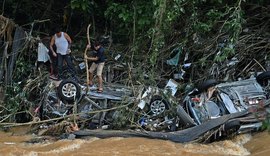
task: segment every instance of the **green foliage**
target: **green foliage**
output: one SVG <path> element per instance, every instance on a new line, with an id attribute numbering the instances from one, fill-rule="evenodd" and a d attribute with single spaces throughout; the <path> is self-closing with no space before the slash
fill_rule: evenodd
<path id="1" fill-rule="evenodd" d="M 198 14 L 197 8 L 193 14 L 192 12 L 192 18 L 194 19 L 193 28 L 196 32 L 205 33 L 210 32 L 221 18 L 224 17 L 224 13 L 223 12 L 218 10 L 214 8 L 213 8 L 206 12 L 206 15 L 202 14 Z"/>
<path id="2" fill-rule="evenodd" d="M 205 66 L 207 62 L 207 58 L 205 57 L 203 57 L 199 59 L 199 63 L 201 66 Z"/>
<path id="3" fill-rule="evenodd" d="M 222 62 L 228 58 L 229 57 L 233 55 L 234 53 L 235 55 L 235 50 L 233 45 L 231 44 L 228 45 L 222 49 L 221 49 L 220 53 L 219 53 L 215 56 L 214 61 L 221 62 Z"/>
<path id="4" fill-rule="evenodd" d="M 239 34 L 241 33 L 242 29 L 242 23 L 244 22 L 243 15 L 241 8 L 237 7 L 235 8 L 234 9 L 232 13 L 231 12 L 229 18 L 225 21 L 223 31 L 229 34 L 230 34 L 231 42 L 234 43 L 238 40 Z M 231 9 L 230 8 L 228 12 L 230 12 Z"/>
<path id="5" fill-rule="evenodd" d="M 224 48 L 222 50 L 221 48 L 221 53 L 220 55 L 216 55 L 215 60 L 216 61 L 222 62 L 223 61 L 234 54 L 235 54 L 234 43 L 235 45 L 237 41 L 241 32 L 242 32 L 242 25 L 244 22 L 243 13 L 239 5 L 241 4 L 238 4 L 238 6 L 230 8 L 227 8 L 225 15 L 229 16 L 228 17 L 223 26 L 221 30 L 221 32 L 224 32 L 228 34 L 229 36 L 228 42 Z"/>
<path id="6" fill-rule="evenodd" d="M 37 59 L 32 59 L 32 60 L 25 57 L 19 57 L 16 62 L 16 66 L 15 71 L 16 74 L 14 76 L 14 81 L 16 82 L 21 81 L 28 78 L 32 71 L 34 67 L 35 62 L 33 62 Z"/>
<path id="7" fill-rule="evenodd" d="M 144 32 L 145 32 L 145 29 L 149 28 L 149 27 L 153 22 L 152 15 L 153 17 L 153 5 L 151 5 L 151 1 L 140 1 L 136 0 L 138 1 L 131 1 L 135 3 L 125 2 L 117 2 L 119 3 L 112 1 L 108 2 L 108 7 L 106 11 L 105 12 L 105 17 L 115 23 L 112 23 L 115 28 L 123 31 L 121 32 L 124 33 L 129 34 L 131 27 L 134 23 L 135 22 L 137 33 Z"/>
<path id="8" fill-rule="evenodd" d="M 159 53 L 160 49 L 164 46 L 164 31 L 163 33 L 164 28 L 163 26 L 164 20 L 164 16 L 166 9 L 166 1 L 159 0 L 153 1 L 153 2 L 156 7 L 156 9 L 153 16 L 155 20 L 155 25 L 153 26 L 153 30 L 151 36 L 151 44 L 150 51 L 151 49 L 150 63 L 152 67 L 157 67 L 157 59 L 160 54 Z"/>
<path id="9" fill-rule="evenodd" d="M 218 19 L 222 19 L 220 18 L 224 16 L 224 14 L 222 12 L 216 9 L 210 9 L 206 14 L 208 19 L 214 22 L 215 21 L 220 20 Z"/>
<path id="10" fill-rule="evenodd" d="M 24 101 L 22 100 L 28 97 L 28 96 L 24 91 L 23 93 L 22 88 L 21 84 L 17 83 L 15 83 L 11 86 L 6 86 L 6 90 L 5 101 L 6 107 L 10 114 L 11 113 L 15 113 L 20 109 L 22 101 Z"/>
<path id="11" fill-rule="evenodd" d="M 270 131 L 270 109 L 268 108 L 264 111 L 266 111 L 266 117 L 264 121 L 263 122 L 262 128 L 268 131 L 269 133 Z"/>
<path id="12" fill-rule="evenodd" d="M 219 49 L 218 54 L 215 55 L 214 61 L 221 62 L 225 60 L 229 57 L 236 53 L 235 52 L 234 46 L 236 43 L 242 30 L 242 24 L 245 22 L 243 16 L 243 12 L 240 6 L 242 1 L 240 0 L 234 4 L 230 6 L 222 1 L 214 2 L 214 1 L 198 3 L 193 3 L 193 11 L 191 15 L 190 22 L 193 27 L 190 30 L 190 34 L 195 33 L 199 36 L 207 36 L 211 33 L 216 32 L 220 34 L 222 33 L 228 35 L 227 42 L 225 46 L 221 49 Z M 207 60 L 209 56 L 206 57 L 199 60 L 202 66 L 203 66 Z M 200 9 L 202 4 L 209 5 L 205 11 Z"/>
<path id="13" fill-rule="evenodd" d="M 86 0 L 71 0 L 71 8 L 73 9 L 77 9 L 81 10 L 85 12 L 89 11 L 92 3 L 92 1 Z"/>
<path id="14" fill-rule="evenodd" d="M 209 24 L 201 22 L 197 22 L 194 26 L 194 29 L 198 32 L 203 32 L 201 33 L 209 32 L 210 31 L 212 27 L 211 24 Z"/>

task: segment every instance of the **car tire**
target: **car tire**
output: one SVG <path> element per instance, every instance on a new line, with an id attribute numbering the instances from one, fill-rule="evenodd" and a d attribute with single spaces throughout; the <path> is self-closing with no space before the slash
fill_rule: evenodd
<path id="1" fill-rule="evenodd" d="M 78 84 L 73 80 L 68 79 L 61 81 L 61 82 L 58 87 L 57 92 L 58 90 L 58 95 L 59 97 L 63 102 L 72 103 L 76 100 L 79 100 L 81 95 L 81 90 Z"/>
<path id="2" fill-rule="evenodd" d="M 214 79 L 210 79 L 203 82 L 203 83 L 198 86 L 198 92 L 202 92 L 207 90 L 207 89 L 216 85 L 220 83 L 216 80 Z"/>
<path id="3" fill-rule="evenodd" d="M 234 133 L 238 131 L 241 125 L 240 121 L 238 120 L 229 120 L 231 121 L 227 121 L 224 126 L 224 131 L 228 134 Z"/>
<path id="4" fill-rule="evenodd" d="M 153 97 L 150 101 L 149 108 L 150 114 L 156 116 L 161 114 L 165 112 L 165 110 L 168 110 L 169 108 L 169 104 L 165 99 L 160 96 L 153 96 Z"/>
<path id="5" fill-rule="evenodd" d="M 268 80 L 270 80 L 270 71 L 265 71 L 267 72 L 264 72 L 260 74 L 256 77 L 257 82 L 261 85 L 263 86 L 267 86 L 268 84 Z"/>

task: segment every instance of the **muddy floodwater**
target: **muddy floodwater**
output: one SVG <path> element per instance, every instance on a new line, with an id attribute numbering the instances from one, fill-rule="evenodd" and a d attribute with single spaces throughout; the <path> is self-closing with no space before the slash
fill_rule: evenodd
<path id="1" fill-rule="evenodd" d="M 26 135 L 22 133 L 0 132 L 0 155 L 23 155 L 27 156 L 44 155 L 52 155 L 75 156 L 87 155 L 100 156 L 98 155 L 107 156 L 146 156 L 161 156 L 165 155 L 170 156 L 184 155 L 195 156 L 235 155 L 270 156 L 270 135 L 266 132 L 262 132 L 255 134 L 247 134 L 239 135 L 234 138 L 209 144 L 185 143 L 187 144 L 176 143 L 169 141 L 152 139 L 138 138 L 120 138 L 120 137 L 104 139 L 95 138 L 68 140 L 56 140 L 52 138 L 48 138 L 41 143 L 28 143 L 35 136 L 31 135 Z"/>

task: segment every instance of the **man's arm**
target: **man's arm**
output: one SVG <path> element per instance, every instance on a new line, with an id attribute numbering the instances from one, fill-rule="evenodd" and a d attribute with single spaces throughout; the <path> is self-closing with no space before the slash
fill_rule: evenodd
<path id="1" fill-rule="evenodd" d="M 98 57 L 86 57 L 87 59 L 93 61 L 97 61 L 98 59 Z"/>
<path id="2" fill-rule="evenodd" d="M 87 60 L 93 61 L 97 61 L 98 59 L 98 57 L 97 56 L 93 57 L 88 57 L 86 54 L 85 57 Z M 91 48 L 91 44 L 88 44 L 86 48 L 89 50 Z"/>
<path id="3" fill-rule="evenodd" d="M 50 42 L 50 48 L 52 52 L 53 56 L 55 56 L 56 58 L 57 55 L 53 48 L 54 43 L 55 45 L 55 40 L 54 36 L 53 36 Z"/>
<path id="4" fill-rule="evenodd" d="M 69 44 L 68 48 L 70 49 L 70 48 L 72 41 L 70 37 L 67 33 L 64 33 L 64 36 L 67 40 Z"/>

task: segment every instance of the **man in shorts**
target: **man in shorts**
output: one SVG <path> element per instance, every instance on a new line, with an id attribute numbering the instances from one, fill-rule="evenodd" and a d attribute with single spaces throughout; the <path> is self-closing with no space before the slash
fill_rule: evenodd
<path id="1" fill-rule="evenodd" d="M 89 60 L 93 61 L 92 65 L 90 66 L 89 73 L 89 83 L 88 85 L 92 86 L 93 84 L 93 74 L 96 69 L 97 69 L 98 84 L 98 88 L 97 92 L 102 93 L 103 91 L 103 82 L 102 75 L 103 69 L 105 62 L 105 57 L 104 52 L 105 50 L 101 45 L 99 41 L 96 41 L 94 44 L 94 49 L 96 52 L 93 57 L 85 57 Z M 90 49 L 91 45 L 87 45 L 88 49 Z"/>

